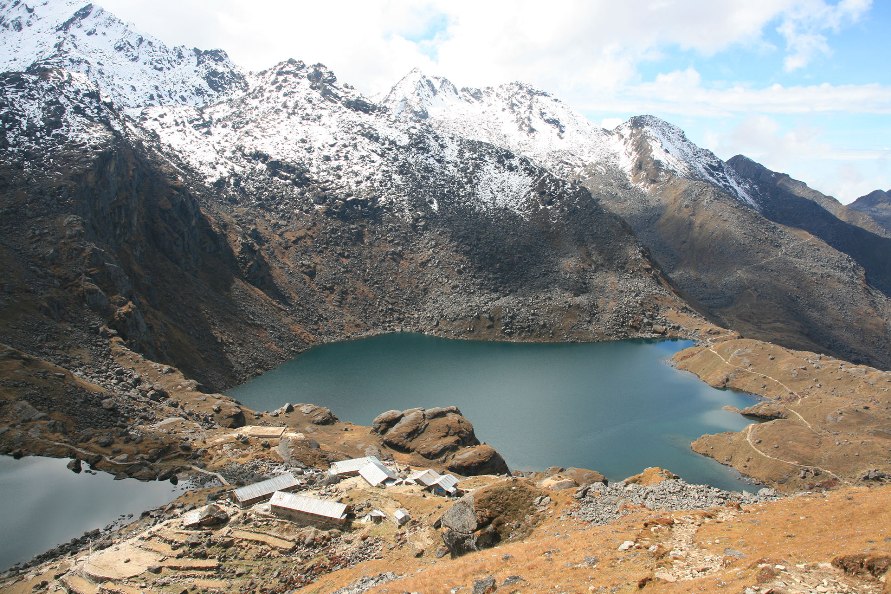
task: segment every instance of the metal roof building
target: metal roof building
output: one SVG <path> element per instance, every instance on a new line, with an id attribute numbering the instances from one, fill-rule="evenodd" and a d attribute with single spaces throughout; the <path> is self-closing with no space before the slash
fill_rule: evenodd
<path id="1" fill-rule="evenodd" d="M 318 525 L 341 525 L 346 522 L 348 511 L 347 505 L 334 501 L 326 500 L 283 492 L 275 492 L 270 501 L 270 510 L 276 514 L 296 522 Z"/>
<path id="2" fill-rule="evenodd" d="M 242 506 L 252 505 L 270 498 L 277 491 L 289 491 L 298 487 L 302 484 L 290 473 L 286 473 L 281 475 L 256 483 L 236 489 L 232 492 L 232 500 Z"/>
<path id="3" fill-rule="evenodd" d="M 333 463 L 329 469 L 329 474 L 341 476 L 349 476 L 358 474 L 362 467 L 370 463 L 382 464 L 380 460 L 373 455 L 364 457 L 346 460 Z"/>
<path id="4" fill-rule="evenodd" d="M 411 517 L 407 510 L 400 508 L 393 513 L 394 520 L 398 526 L 402 526 L 411 520 Z"/>
<path id="5" fill-rule="evenodd" d="M 359 470 L 359 474 L 372 486 L 388 485 L 394 483 L 398 479 L 398 475 L 384 465 L 379 461 L 372 461 L 365 465 Z"/>
<path id="6" fill-rule="evenodd" d="M 438 488 L 442 490 L 447 494 L 452 495 L 456 493 L 458 489 L 457 490 L 458 479 L 452 475 L 447 474 L 442 476 L 431 485 L 431 488 L 435 490 Z"/>
<path id="7" fill-rule="evenodd" d="M 378 509 L 373 509 L 370 513 L 366 515 L 366 521 L 375 523 L 379 523 L 387 517 L 386 513 Z"/>
<path id="8" fill-rule="evenodd" d="M 434 492 L 440 494 L 454 495 L 457 491 L 457 487 L 458 479 L 451 474 L 441 475 L 436 471 L 431 469 L 425 469 L 409 475 L 408 480 L 414 482 L 432 490 Z"/>
<path id="9" fill-rule="evenodd" d="M 415 472 L 409 475 L 407 480 L 428 487 L 435 483 L 441 476 L 439 473 L 431 469 L 426 469 Z"/>

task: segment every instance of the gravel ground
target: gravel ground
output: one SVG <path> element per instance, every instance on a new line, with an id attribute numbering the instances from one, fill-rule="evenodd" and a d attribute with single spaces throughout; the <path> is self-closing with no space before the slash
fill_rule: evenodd
<path id="1" fill-rule="evenodd" d="M 387 572 L 372 576 L 365 576 L 345 587 L 336 590 L 333 594 L 362 594 L 373 587 L 385 583 L 398 579 L 400 576 L 392 572 Z"/>
<path id="2" fill-rule="evenodd" d="M 773 489 L 761 489 L 757 494 L 726 491 L 704 485 L 691 485 L 679 479 L 672 479 L 650 486 L 644 486 L 619 482 L 607 486 L 599 483 L 580 488 L 575 496 L 579 501 L 579 506 L 570 512 L 569 516 L 599 525 L 606 524 L 619 518 L 624 512 L 620 511 L 623 505 L 642 505 L 649 509 L 670 511 L 686 509 L 704 509 L 733 503 L 748 504 L 780 498 Z"/>

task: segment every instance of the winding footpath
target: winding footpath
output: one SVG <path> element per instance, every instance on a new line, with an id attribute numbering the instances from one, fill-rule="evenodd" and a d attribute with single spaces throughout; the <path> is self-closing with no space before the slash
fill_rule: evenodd
<path id="1" fill-rule="evenodd" d="M 746 441 L 750 448 L 763 457 L 782 463 L 805 469 L 815 469 L 827 474 L 845 484 L 852 484 L 830 470 L 814 465 L 807 465 L 773 456 L 759 449 L 752 440 L 752 430 L 758 424 L 752 423 L 746 427 Z M 769 375 L 734 364 L 715 350 L 713 345 L 710 341 L 706 346 L 707 350 L 719 359 L 727 366 L 755 375 L 774 382 L 798 399 L 798 405 L 802 402 L 803 396 L 779 380 Z M 777 402 L 787 411 L 793 414 L 811 431 L 820 438 L 826 435 L 816 429 L 799 413 L 783 402 L 778 400 Z"/>

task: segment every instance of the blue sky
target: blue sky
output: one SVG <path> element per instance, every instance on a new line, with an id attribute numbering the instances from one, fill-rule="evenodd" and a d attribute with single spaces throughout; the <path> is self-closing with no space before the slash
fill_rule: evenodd
<path id="1" fill-rule="evenodd" d="M 238 64 L 257 71 L 290 57 L 329 65 L 340 77 L 372 96 L 383 93 L 413 67 L 448 78 L 460 86 L 487 86 L 520 79 L 558 96 L 597 123 L 609 127 L 635 114 L 650 113 L 682 126 L 692 140 L 726 159 L 740 152 L 846 202 L 877 188 L 891 190 L 891 0 L 549 0 L 329 0 L 322 2 L 267 0 L 99 0 L 100 4 L 145 31 L 170 43 L 226 50 Z"/>
<path id="2" fill-rule="evenodd" d="M 887 42 L 891 29 L 891 2 L 870 2 L 860 18 L 824 32 L 826 47 L 812 56 L 803 66 L 791 69 L 785 65 L 788 55 L 783 37 L 778 31 L 782 18 L 769 21 L 763 29 L 760 43 L 739 43 L 712 54 L 671 46 L 661 48 L 660 56 L 640 62 L 637 74 L 641 83 L 651 83 L 664 73 L 693 70 L 700 76 L 699 86 L 726 91 L 738 86 L 754 90 L 780 85 L 787 89 L 818 86 L 883 86 L 884 101 L 875 107 L 854 100 L 837 102 L 835 108 L 811 106 L 807 93 L 803 93 L 799 105 L 783 109 L 755 104 L 719 114 L 698 114 L 679 101 L 650 110 L 656 114 L 683 127 L 694 141 L 713 150 L 724 159 L 741 152 L 774 169 L 788 173 L 846 202 L 876 188 L 891 189 L 891 102 L 888 97 L 891 80 L 891 46 Z M 633 114 L 633 109 L 591 110 L 583 110 L 592 119 L 624 119 Z"/>

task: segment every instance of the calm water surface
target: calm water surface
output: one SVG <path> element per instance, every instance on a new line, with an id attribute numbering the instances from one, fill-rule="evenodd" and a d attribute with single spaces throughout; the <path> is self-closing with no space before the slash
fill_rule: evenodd
<path id="1" fill-rule="evenodd" d="M 649 466 L 664 466 L 689 481 L 731 489 L 753 489 L 734 471 L 691 451 L 690 442 L 705 433 L 740 430 L 750 423 L 743 416 L 721 409 L 727 405 L 743 408 L 756 402 L 753 397 L 727 390 L 715 390 L 692 375 L 672 368 L 667 361 L 674 353 L 693 344 L 687 341 L 629 341 L 589 344 L 527 344 L 446 340 L 413 334 L 395 334 L 321 346 L 229 392 L 232 396 L 256 410 L 272 410 L 287 402 L 308 402 L 330 407 L 341 419 L 367 425 L 378 414 L 388 409 L 457 405 L 474 425 L 478 438 L 497 448 L 513 469 L 541 469 L 555 465 L 596 469 L 612 480 L 621 480 Z"/>
<path id="2" fill-rule="evenodd" d="M 9 456 L 0 457 L 0 572 L 18 562 L 25 561 L 59 544 L 81 536 L 86 531 L 104 527 L 124 515 L 140 513 L 171 501 L 184 490 L 167 482 L 142 482 L 135 479 L 114 480 L 113 476 L 104 472 L 76 474 L 66 468 L 68 460 L 42 457 L 27 457 L 17 460 Z"/>

